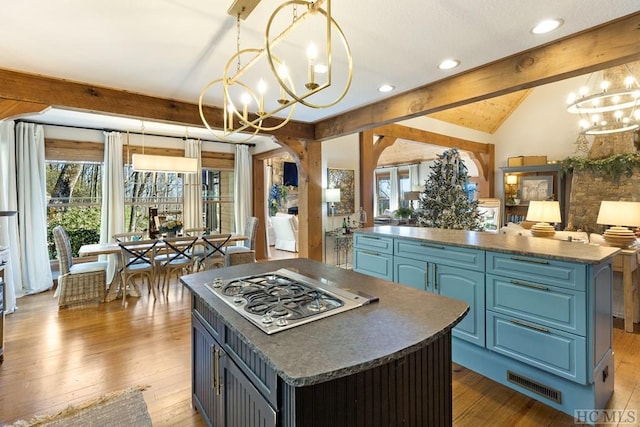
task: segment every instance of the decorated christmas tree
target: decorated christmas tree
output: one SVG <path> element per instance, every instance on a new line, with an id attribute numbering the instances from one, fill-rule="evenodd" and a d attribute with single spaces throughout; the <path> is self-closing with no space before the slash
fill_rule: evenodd
<path id="1" fill-rule="evenodd" d="M 457 149 L 453 148 L 442 153 L 431 167 L 432 172 L 425 182 L 425 187 L 420 200 L 421 211 L 418 215 L 418 225 L 426 227 L 483 231 L 482 218 L 477 209 L 478 205 L 477 200 L 470 200 L 466 190 L 469 182 L 468 170 L 461 158 Z"/>

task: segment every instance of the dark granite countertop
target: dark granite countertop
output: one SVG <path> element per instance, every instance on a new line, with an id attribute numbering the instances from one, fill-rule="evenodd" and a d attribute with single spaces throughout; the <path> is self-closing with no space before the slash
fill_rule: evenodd
<path id="1" fill-rule="evenodd" d="M 463 302 L 372 277 L 326 265 L 309 259 L 288 259 L 254 264 L 244 264 L 228 268 L 211 270 L 181 277 L 181 281 L 196 297 L 201 299 L 214 311 L 219 314 L 227 326 L 236 333 L 275 369 L 282 379 L 293 386 L 310 385 L 345 376 L 371 368 L 399 358 L 428 344 L 455 326 L 467 313 L 469 306 Z M 379 297 L 379 302 L 360 307 L 270 335 L 263 332 L 219 299 L 205 284 L 217 277 L 227 279 L 274 271 L 285 268 L 316 279 L 326 279 L 336 286 L 354 291 L 360 291 Z"/>
<path id="2" fill-rule="evenodd" d="M 551 259 L 589 264 L 597 264 L 619 252 L 620 248 L 564 241 L 547 238 L 508 235 L 491 233 L 419 227 L 393 226 L 377 226 L 377 227 L 358 229 L 353 232 L 390 237 L 399 237 L 423 241 L 437 242 L 443 244 L 530 256 L 539 256 Z"/>

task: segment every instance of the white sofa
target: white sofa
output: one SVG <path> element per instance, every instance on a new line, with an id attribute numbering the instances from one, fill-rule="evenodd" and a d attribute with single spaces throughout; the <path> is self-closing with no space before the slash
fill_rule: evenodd
<path id="1" fill-rule="evenodd" d="M 298 252 L 298 220 L 295 215 L 283 214 L 278 213 L 276 216 L 270 218 L 271 223 L 275 236 L 275 249 L 293 252 Z"/>

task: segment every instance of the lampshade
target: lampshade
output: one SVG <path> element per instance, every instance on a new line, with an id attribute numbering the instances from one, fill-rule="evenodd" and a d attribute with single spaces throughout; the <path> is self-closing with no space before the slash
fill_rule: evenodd
<path id="1" fill-rule="evenodd" d="M 411 200 L 409 201 L 415 200 L 419 200 L 420 192 L 418 191 L 407 191 L 409 192 L 404 192 L 404 200 Z"/>
<path id="2" fill-rule="evenodd" d="M 614 225 L 604 232 L 604 239 L 609 245 L 624 248 L 629 247 L 635 240 L 635 235 L 633 231 L 623 226 L 631 226 L 635 227 L 640 225 L 640 202 L 608 201 L 602 201 L 600 207 L 597 219 L 597 223 L 603 225 Z"/>
<path id="3" fill-rule="evenodd" d="M 340 201 L 340 196 L 341 198 L 340 189 L 338 188 L 331 188 L 325 190 L 325 201 L 329 203 L 341 202 Z"/>
<path id="4" fill-rule="evenodd" d="M 560 206 L 558 201 L 531 201 L 527 212 L 526 221 L 536 221 L 537 223 L 531 228 L 531 232 L 534 237 L 552 237 L 555 233 L 555 228 L 548 223 L 556 223 L 561 222 Z"/>
<path id="5" fill-rule="evenodd" d="M 197 172 L 198 163 L 196 158 L 179 157 L 141 154 L 132 154 L 132 167 L 134 171 L 164 172 L 183 173 L 193 173 Z"/>
<path id="6" fill-rule="evenodd" d="M 518 183 L 518 179 L 516 175 L 506 175 L 506 184 L 511 185 L 515 185 Z"/>

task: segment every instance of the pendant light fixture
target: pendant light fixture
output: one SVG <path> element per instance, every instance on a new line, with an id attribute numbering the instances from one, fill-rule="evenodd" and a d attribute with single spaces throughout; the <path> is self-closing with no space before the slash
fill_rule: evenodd
<path id="1" fill-rule="evenodd" d="M 142 172 L 186 173 L 196 173 L 198 166 L 197 158 L 191 158 L 180 156 L 148 155 L 144 153 L 145 145 L 144 122 L 141 123 L 142 133 L 142 154 L 136 153 L 132 155 L 132 167 L 133 171 Z"/>
<path id="2" fill-rule="evenodd" d="M 352 76 L 352 56 L 345 34 L 331 15 L 331 0 L 317 0 L 313 2 L 302 0 L 288 0 L 274 10 L 267 23 L 265 33 L 265 45 L 260 48 L 240 49 L 240 20 L 245 19 L 257 4 L 257 0 L 236 0 L 228 10 L 229 14 L 236 17 L 237 36 L 236 41 L 236 52 L 227 62 L 221 77 L 214 79 L 204 86 L 199 96 L 199 110 L 203 125 L 218 138 L 228 142 L 247 142 L 259 132 L 269 132 L 281 128 L 290 121 L 297 103 L 315 109 L 331 107 L 342 100 L 350 87 Z M 222 133 L 211 126 L 204 112 L 205 96 L 213 86 L 221 86 L 223 111 L 222 124 Z M 337 66 L 336 52 L 332 34 L 337 35 L 342 47 L 343 63 L 346 68 L 338 78 L 334 70 Z M 299 39 L 306 40 L 306 52 L 295 52 L 291 57 L 291 46 L 298 45 Z M 342 85 L 328 90 L 337 79 Z M 298 7 L 305 10 L 298 16 Z M 312 33 L 315 40 L 307 39 Z M 286 45 L 288 50 L 277 49 Z M 290 11 L 292 20 L 286 19 Z"/>

